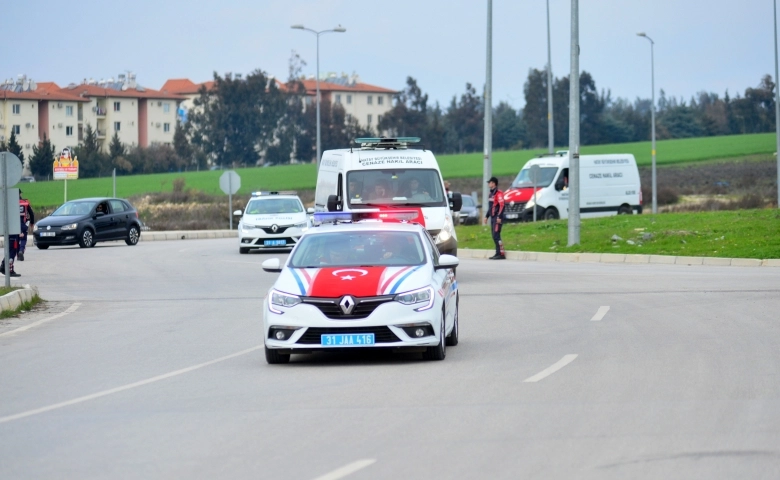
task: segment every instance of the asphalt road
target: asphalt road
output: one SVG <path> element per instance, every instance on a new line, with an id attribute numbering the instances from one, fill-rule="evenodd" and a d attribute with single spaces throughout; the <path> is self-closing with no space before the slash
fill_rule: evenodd
<path id="1" fill-rule="evenodd" d="M 412 355 L 369 354 L 296 356 L 289 365 L 267 366 L 263 357 L 260 312 L 262 297 L 276 276 L 262 271 L 259 264 L 270 254 L 238 255 L 236 239 L 103 244 L 89 250 L 76 248 L 28 249 L 27 261 L 17 264 L 21 282 L 35 284 L 48 302 L 46 307 L 0 323 L 0 479 L 176 478 L 393 479 L 506 478 L 651 479 L 780 478 L 780 268 L 759 268 L 537 263 L 464 260 L 459 268 L 461 344 L 448 350 L 444 362 L 425 362 Z"/>

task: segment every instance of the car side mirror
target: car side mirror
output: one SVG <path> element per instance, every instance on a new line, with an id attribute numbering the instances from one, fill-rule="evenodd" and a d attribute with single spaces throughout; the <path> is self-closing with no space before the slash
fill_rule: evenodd
<path id="1" fill-rule="evenodd" d="M 462 208 L 462 197 L 461 193 L 455 192 L 451 194 L 451 200 L 450 205 L 453 212 L 459 212 Z"/>
<path id="2" fill-rule="evenodd" d="M 456 268 L 459 264 L 459 259 L 452 255 L 444 254 L 439 257 L 439 264 L 434 267 L 435 270 L 448 269 Z"/>
<path id="3" fill-rule="evenodd" d="M 281 272 L 282 269 L 279 258 L 272 258 L 266 260 L 262 262 L 262 269 L 267 272 L 276 273 Z"/>
<path id="4" fill-rule="evenodd" d="M 313 207 L 309 207 L 308 209 L 307 207 L 307 213 L 310 214 L 311 214 L 315 213 L 315 209 Z"/>
<path id="5" fill-rule="evenodd" d="M 341 210 L 341 206 L 339 201 L 339 197 L 336 195 L 329 195 L 327 201 L 327 210 L 330 212 L 339 211 Z"/>
<path id="6" fill-rule="evenodd" d="M 234 216 L 241 216 L 243 214 L 242 210 L 235 210 L 233 213 Z"/>

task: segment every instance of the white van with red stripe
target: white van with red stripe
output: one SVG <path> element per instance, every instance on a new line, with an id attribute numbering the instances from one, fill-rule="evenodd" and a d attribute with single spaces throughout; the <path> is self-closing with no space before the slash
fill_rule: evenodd
<path id="1" fill-rule="evenodd" d="M 455 193 L 448 199 L 437 160 L 431 151 L 412 146 L 421 140 L 416 137 L 400 137 L 396 138 L 359 138 L 354 141 L 361 146 L 354 148 L 325 151 L 320 162 L 315 195 L 315 212 L 349 212 L 370 209 L 392 210 L 399 209 L 419 209 L 421 214 L 417 222 L 422 224 L 433 237 L 440 252 L 457 256 L 457 238 L 454 227 L 453 212 L 458 212 L 462 204 L 461 194 Z"/>

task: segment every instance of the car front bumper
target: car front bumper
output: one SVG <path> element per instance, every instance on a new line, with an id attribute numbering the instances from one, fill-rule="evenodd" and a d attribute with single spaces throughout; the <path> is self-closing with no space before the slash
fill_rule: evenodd
<path id="1" fill-rule="evenodd" d="M 65 232 L 57 231 L 54 236 L 41 237 L 41 232 L 35 232 L 33 235 L 34 245 L 51 246 L 65 246 L 78 244 L 77 232 L 74 230 Z"/>
<path id="2" fill-rule="evenodd" d="M 238 239 L 240 248 L 259 249 L 269 249 L 290 248 L 295 245 L 306 230 L 304 229 L 291 227 L 286 229 L 281 233 L 271 234 L 264 232 L 261 228 L 245 229 L 239 229 L 239 234 Z M 277 244 L 279 240 L 284 240 L 286 244 L 282 245 Z M 267 245 L 266 243 L 272 243 Z"/>

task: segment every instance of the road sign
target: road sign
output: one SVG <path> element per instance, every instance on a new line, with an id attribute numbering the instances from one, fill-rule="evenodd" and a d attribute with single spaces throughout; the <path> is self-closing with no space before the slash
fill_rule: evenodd
<path id="1" fill-rule="evenodd" d="M 5 202 L 0 194 L 0 209 L 4 209 L 7 211 L 8 219 L 8 235 L 19 235 L 21 232 L 21 223 L 19 220 L 20 213 L 19 204 L 19 188 L 8 188 Z M 0 218 L 0 235 L 5 235 L 5 230 L 2 220 Z"/>
<path id="2" fill-rule="evenodd" d="M 2 152 L 0 155 L 0 171 L 3 167 L 1 166 L 5 163 L 5 169 L 8 187 L 15 185 L 19 182 L 22 176 L 22 164 L 19 158 L 14 154 L 10 152 Z"/>
<path id="3" fill-rule="evenodd" d="M 230 170 L 224 172 L 220 177 L 219 182 L 220 188 L 225 194 L 232 195 L 236 193 L 240 188 L 241 184 L 240 177 L 235 171 Z"/>

